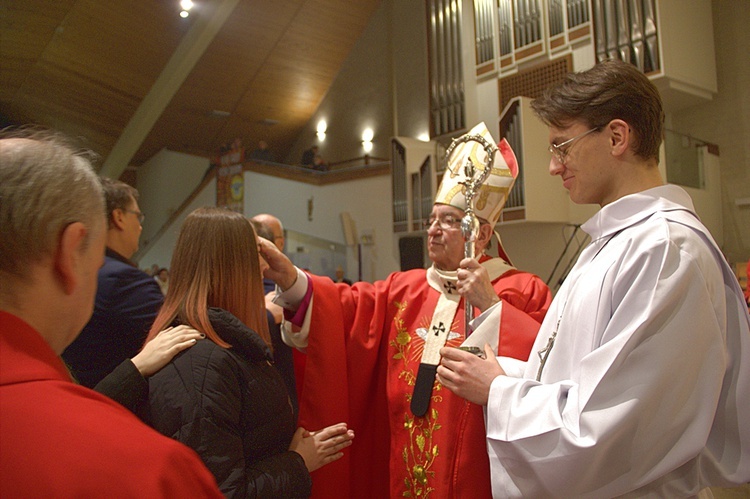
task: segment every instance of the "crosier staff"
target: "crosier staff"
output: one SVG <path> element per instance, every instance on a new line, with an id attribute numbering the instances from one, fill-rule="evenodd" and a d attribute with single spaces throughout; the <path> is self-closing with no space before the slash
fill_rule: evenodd
<path id="1" fill-rule="evenodd" d="M 478 134 L 462 135 L 454 140 L 446 151 L 446 159 L 450 164 L 450 158 L 457 145 L 467 142 L 477 142 L 484 148 L 487 158 L 486 164 L 481 169 L 476 166 L 470 155 L 467 155 L 464 169 L 465 181 L 460 183 L 464 186 L 464 195 L 466 202 L 465 214 L 461 221 L 461 230 L 464 241 L 464 258 L 475 258 L 475 243 L 480 227 L 479 218 L 475 215 L 473 199 L 484 182 L 489 178 L 497 151 L 497 146 Z M 465 329 L 467 337 L 471 333 L 470 323 L 474 317 L 472 304 L 465 303 Z"/>

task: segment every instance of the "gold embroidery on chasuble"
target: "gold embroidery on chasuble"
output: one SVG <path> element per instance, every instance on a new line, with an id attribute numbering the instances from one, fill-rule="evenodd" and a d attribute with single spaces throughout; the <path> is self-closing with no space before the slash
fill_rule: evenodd
<path id="1" fill-rule="evenodd" d="M 397 379 L 405 383 L 403 391 L 406 402 L 404 406 L 408 409 L 404 412 L 403 430 L 407 433 L 406 442 L 402 450 L 402 457 L 406 472 L 402 497 L 428 498 L 435 488 L 430 484 L 436 473 L 432 469 L 434 463 L 439 454 L 439 447 L 434 441 L 434 435 L 442 426 L 439 421 L 439 404 L 443 401 L 442 391 L 443 387 L 436 379 L 434 383 L 430 408 L 424 417 L 416 417 L 408 410 L 416 378 L 416 369 L 419 365 L 424 347 L 424 333 L 430 327 L 431 317 L 423 317 L 414 333 L 410 333 L 402 317 L 409 303 L 405 302 L 394 302 L 397 312 L 393 319 L 396 335 L 388 344 L 396 350 L 392 359 L 400 362 L 402 367 Z M 463 340 L 461 335 L 453 332 L 456 325 L 452 324 L 447 344 L 459 345 Z"/>

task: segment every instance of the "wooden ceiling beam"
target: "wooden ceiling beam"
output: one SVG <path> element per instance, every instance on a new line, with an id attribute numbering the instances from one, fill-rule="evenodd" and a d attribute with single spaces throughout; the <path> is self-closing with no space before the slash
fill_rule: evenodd
<path id="1" fill-rule="evenodd" d="M 201 13 L 181 42 L 149 91 L 136 110 L 104 162 L 99 174 L 115 179 L 119 178 L 175 94 L 179 89 L 207 48 L 237 5 L 240 0 L 222 0 L 211 15 Z"/>

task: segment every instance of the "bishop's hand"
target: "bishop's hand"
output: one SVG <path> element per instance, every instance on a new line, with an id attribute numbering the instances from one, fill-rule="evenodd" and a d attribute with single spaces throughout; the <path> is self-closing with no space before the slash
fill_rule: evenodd
<path id="1" fill-rule="evenodd" d="M 491 283 L 487 270 L 474 258 L 466 258 L 461 261 L 457 274 L 457 287 L 458 291 L 469 303 L 478 308 L 482 313 L 493 305 L 500 301 Z"/>
<path id="2" fill-rule="evenodd" d="M 296 268 L 286 255 L 285 255 L 271 242 L 262 238 L 258 238 L 259 249 L 262 257 L 265 261 L 268 267 L 263 270 L 264 277 L 272 280 L 284 291 L 293 285 L 297 277 L 297 272 Z"/>

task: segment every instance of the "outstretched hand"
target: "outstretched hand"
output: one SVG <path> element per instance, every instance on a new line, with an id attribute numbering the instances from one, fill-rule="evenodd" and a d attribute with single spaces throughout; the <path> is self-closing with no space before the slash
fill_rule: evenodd
<path id="1" fill-rule="evenodd" d="M 479 405 L 487 405 L 491 383 L 496 377 L 505 373 L 497 360 L 494 352 L 489 345 L 485 344 L 484 350 L 486 358 L 481 358 L 471 353 L 452 347 L 444 347 L 440 350 L 441 362 L 437 369 L 437 378 L 440 383 L 457 395 L 469 401 Z"/>
<path id="2" fill-rule="evenodd" d="M 343 456 L 342 450 L 351 445 L 354 437 L 353 430 L 348 429 L 346 423 L 339 423 L 314 432 L 308 431 L 301 427 L 294 434 L 289 450 L 299 453 L 302 457 L 309 472 L 315 471 L 323 466 L 339 459 Z"/>
<path id="3" fill-rule="evenodd" d="M 259 247 L 262 257 L 269 266 L 263 270 L 264 277 L 272 280 L 284 291 L 293 285 L 297 277 L 297 272 L 296 268 L 286 255 L 285 255 L 271 242 L 263 238 L 258 238 Z"/>
<path id="4" fill-rule="evenodd" d="M 143 377 L 147 377 L 152 375 L 157 372 L 169 362 L 176 355 L 180 352 L 196 344 L 199 339 L 205 338 L 205 335 L 194 329 L 185 325 L 180 325 L 176 327 L 170 327 L 158 333 L 153 339 L 146 343 L 141 351 L 134 357 L 131 360 Z"/>

